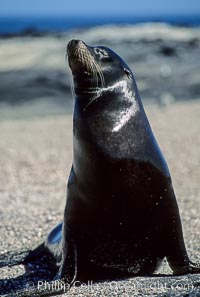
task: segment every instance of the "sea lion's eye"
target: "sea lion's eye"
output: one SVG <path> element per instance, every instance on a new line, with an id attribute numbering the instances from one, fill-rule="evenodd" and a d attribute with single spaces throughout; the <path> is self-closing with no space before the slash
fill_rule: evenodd
<path id="1" fill-rule="evenodd" d="M 108 57 L 108 53 L 104 50 L 103 49 L 95 48 L 94 50 L 96 54 L 100 56 L 100 58 Z"/>
<path id="2" fill-rule="evenodd" d="M 124 68 L 124 72 L 125 72 L 128 78 L 131 78 L 132 74 L 131 76 L 131 73 L 128 69 Z"/>

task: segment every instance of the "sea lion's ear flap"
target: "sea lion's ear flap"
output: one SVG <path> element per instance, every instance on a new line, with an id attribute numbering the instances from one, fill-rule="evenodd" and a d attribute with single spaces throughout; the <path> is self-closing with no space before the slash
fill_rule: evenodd
<path id="1" fill-rule="evenodd" d="M 129 79 L 133 76 L 132 75 L 130 71 L 131 70 L 129 70 L 126 68 L 124 68 L 124 71 Z"/>

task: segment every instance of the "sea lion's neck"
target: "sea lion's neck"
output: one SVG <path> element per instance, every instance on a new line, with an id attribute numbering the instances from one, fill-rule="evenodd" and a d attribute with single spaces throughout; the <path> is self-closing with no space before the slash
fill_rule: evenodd
<path id="1" fill-rule="evenodd" d="M 99 106 L 98 107 L 98 113 L 104 110 L 106 113 L 111 112 L 111 113 L 115 112 L 117 114 L 120 110 L 120 115 L 125 107 L 131 108 L 131 112 L 135 112 L 141 108 L 142 104 L 138 93 L 137 86 L 131 84 L 126 80 L 120 80 L 108 85 L 100 87 L 95 87 L 91 86 L 89 87 L 82 85 L 82 87 L 75 87 L 76 101 L 78 101 L 79 109 L 85 112 L 89 109 L 95 110 L 95 105 Z M 109 100 L 109 98 L 114 98 L 114 100 Z M 119 104 L 122 109 L 123 110 L 119 109 Z"/>
<path id="2" fill-rule="evenodd" d="M 121 83 L 116 86 L 109 86 L 103 89 L 99 96 L 93 97 L 89 100 L 85 97 L 77 97 L 75 101 L 74 114 L 74 131 L 79 131 L 79 139 L 83 138 L 80 131 L 85 131 L 83 134 L 85 139 L 86 139 L 85 135 L 100 135 L 98 134 L 109 135 L 113 133 L 118 133 L 125 126 L 134 121 L 134 119 L 141 115 L 141 116 L 145 116 L 143 112 L 140 112 L 143 107 L 138 100 L 139 96 L 135 97 L 134 91 L 126 87 L 126 84 Z"/>

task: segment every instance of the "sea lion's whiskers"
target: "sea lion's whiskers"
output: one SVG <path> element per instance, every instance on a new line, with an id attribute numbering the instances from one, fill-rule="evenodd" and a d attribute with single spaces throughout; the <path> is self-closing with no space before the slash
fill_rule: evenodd
<path id="1" fill-rule="evenodd" d="M 95 89 L 97 85 L 98 87 L 99 82 L 98 75 L 97 71 L 95 67 L 94 58 L 90 55 L 89 57 L 87 54 L 87 57 L 86 62 L 88 67 L 88 71 L 91 71 L 92 77 L 92 83 L 94 87 Z"/>
<path id="2" fill-rule="evenodd" d="M 92 86 L 91 91 L 87 91 L 87 93 L 91 93 L 91 97 L 89 101 L 84 110 L 92 103 L 98 98 L 101 96 L 103 88 L 105 87 L 105 81 L 102 69 L 98 63 L 87 48 L 85 46 L 81 46 L 74 49 L 74 56 L 79 60 L 80 60 L 84 67 L 86 72 L 90 74 L 92 79 Z M 74 89 L 72 89 L 72 94 L 74 94 Z"/>
<path id="3" fill-rule="evenodd" d="M 91 103 L 97 98 L 97 92 L 96 90 L 98 89 L 99 81 L 98 77 L 98 73 L 95 66 L 93 59 L 91 58 L 86 60 L 87 64 L 88 72 L 90 72 L 92 76 L 92 82 L 93 88 L 91 88 L 95 91 L 91 91 L 94 95 L 90 98 L 88 103 L 84 109 L 85 112 L 86 109 L 90 104 Z M 90 92 L 86 92 L 89 93 L 90 93 Z"/>
<path id="4" fill-rule="evenodd" d="M 80 47 L 79 48 L 75 50 L 75 55 L 77 52 L 77 55 L 85 64 L 88 72 L 91 72 L 93 79 L 96 84 L 96 87 L 103 87 L 105 86 L 105 82 L 104 78 L 103 73 L 100 67 L 91 54 L 86 48 Z M 99 82 L 99 77 L 100 79 L 100 85 Z"/>
<path id="5" fill-rule="evenodd" d="M 98 85 L 98 77 L 97 72 L 94 66 L 94 64 L 92 60 L 92 58 L 91 56 L 88 60 L 87 58 L 86 64 L 87 62 L 88 71 L 90 72 L 91 70 L 92 80 L 92 84 L 95 89 L 96 85 Z"/>
<path id="6" fill-rule="evenodd" d="M 102 87 L 106 86 L 105 85 L 105 81 L 104 78 L 103 73 L 100 66 L 99 65 L 94 59 L 92 56 L 91 61 L 92 62 L 95 69 L 97 73 L 98 76 L 99 74 L 100 80 L 101 85 L 99 86 L 97 82 L 96 87 L 99 87 L 97 86 Z"/>
<path id="7" fill-rule="evenodd" d="M 92 57 L 90 61 L 92 65 L 92 71 L 94 68 L 95 73 L 94 77 L 96 82 L 96 84 L 94 88 L 94 95 L 90 98 L 88 103 L 84 109 L 85 111 L 89 105 L 90 105 L 101 96 L 102 90 L 105 86 L 105 82 L 102 70 L 101 69 L 97 62 L 95 61 L 93 57 Z M 100 77 L 100 81 L 99 79 Z"/>
<path id="8" fill-rule="evenodd" d="M 92 78 L 92 83 L 96 82 L 98 85 L 98 78 L 94 65 L 93 60 L 91 55 L 87 50 L 80 48 L 78 48 L 78 55 L 82 62 L 83 63 L 85 64 L 87 72 L 91 74 Z"/>

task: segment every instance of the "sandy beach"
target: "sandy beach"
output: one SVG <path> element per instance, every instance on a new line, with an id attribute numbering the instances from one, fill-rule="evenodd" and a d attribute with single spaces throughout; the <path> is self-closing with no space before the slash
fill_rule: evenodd
<path id="1" fill-rule="evenodd" d="M 118 28 L 109 26 L 76 30 L 65 34 L 34 37 L 29 36 L 8 38 L 0 38 L 0 205 L 0 263 L 2 254 L 12 251 L 31 250 L 43 241 L 48 233 L 58 222 L 62 221 L 66 197 L 66 185 L 72 161 L 72 117 L 73 103 L 71 93 L 71 80 L 66 58 L 66 44 L 72 38 L 80 38 L 90 44 L 99 44 L 111 47 L 121 55 L 134 71 L 142 99 L 151 125 L 169 166 L 180 210 L 186 246 L 191 260 L 200 263 L 200 187 L 199 182 L 200 170 L 200 138 L 199 134 L 200 120 L 200 77 L 199 73 L 200 61 L 200 28 L 177 28 L 162 24 L 135 25 Z M 150 277 L 138 277 L 112 282 L 91 283 L 87 286 L 74 286 L 66 296 L 92 296 L 97 297 L 112 296 L 137 297 L 141 296 L 178 297 L 200 297 L 200 275 L 189 275 L 174 277 L 166 261 L 157 275 Z M 0 296 L 33 296 L 29 291 L 43 276 L 43 272 L 37 265 L 26 270 L 23 265 L 9 267 L 0 268 Z M 49 279 L 54 276 L 50 272 Z"/>
<path id="2" fill-rule="evenodd" d="M 39 117 L 23 120 L 4 120 L 0 122 L 1 137 L 0 148 L 0 168 L 0 193 L 1 205 L 0 209 L 1 223 L 0 233 L 1 241 L 1 253 L 8 251 L 24 249 L 35 246 L 44 239 L 49 230 L 62 219 L 65 202 L 66 183 L 72 160 L 72 117 L 64 114 L 59 116 Z M 200 261 L 200 222 L 199 213 L 200 201 L 199 173 L 200 157 L 199 151 L 200 143 L 199 131 L 200 121 L 200 101 L 192 101 L 185 103 L 177 103 L 165 108 L 160 108 L 156 105 L 147 105 L 146 110 L 152 126 L 169 165 L 180 209 L 182 220 L 186 245 L 190 256 L 193 261 Z M 134 278 L 117 282 L 116 287 L 117 292 L 115 296 L 142 296 L 154 296 L 154 294 L 164 294 L 159 296 L 187 296 L 190 291 L 195 296 L 199 296 L 200 289 L 199 284 L 200 279 L 198 275 L 189 275 L 182 277 L 172 277 L 170 268 L 165 264 L 161 271 L 169 276 L 152 278 Z M 25 273 L 23 265 L 10 268 L 4 267 L 0 273 L 2 287 L 9 283 L 11 287 L 21 289 L 32 280 L 31 273 Z M 110 282 L 94 284 L 84 296 L 113 296 L 113 288 Z M 73 288 L 70 296 L 82 296 L 79 288 Z M 167 282 L 167 290 L 155 286 Z M 126 289 L 130 290 L 129 295 L 122 295 L 126 293 Z M 172 287 L 175 283 L 179 284 L 178 288 Z M 155 285 L 153 289 L 149 287 L 151 283 Z M 8 293 L 8 287 L 6 286 L 4 292 Z"/>

